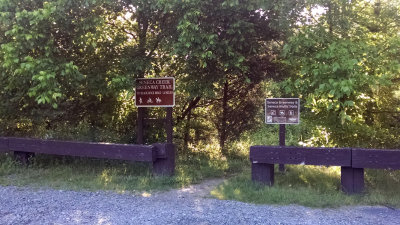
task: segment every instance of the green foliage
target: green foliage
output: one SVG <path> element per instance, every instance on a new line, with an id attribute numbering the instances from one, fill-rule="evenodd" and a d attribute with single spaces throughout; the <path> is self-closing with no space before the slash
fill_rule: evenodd
<path id="1" fill-rule="evenodd" d="M 122 43 L 128 39 L 126 35 L 108 26 L 106 15 L 113 10 L 118 11 L 118 6 L 111 6 L 110 2 L 101 0 L 79 1 L 58 1 L 0 1 L 0 19 L 3 23 L 0 27 L 0 44 L 1 48 L 0 57 L 2 63 L 0 69 L 0 104 L 5 107 L 0 107 L 0 117 L 6 119 L 0 122 L 1 132 L 10 135 L 18 135 L 20 120 L 27 120 L 30 129 L 20 134 L 26 136 L 41 137 L 46 136 L 45 129 L 50 131 L 63 123 L 73 126 L 77 126 L 84 120 L 88 121 L 92 126 L 117 130 L 132 129 L 132 125 L 121 126 L 121 120 L 129 119 L 128 110 L 131 114 L 133 110 L 133 99 L 126 100 L 130 93 L 125 89 L 128 78 L 122 76 L 120 61 Z M 121 116 L 121 110 L 125 115 Z"/>
<path id="2" fill-rule="evenodd" d="M 7 154 L 6 154 L 0 157 L 0 176 L 7 176 L 13 173 L 17 167 L 17 163 Z"/>
<path id="3" fill-rule="evenodd" d="M 177 138 L 197 139 L 211 137 L 209 130 L 216 131 L 222 147 L 227 142 L 236 140 L 241 132 L 251 129 L 255 120 L 254 115 L 259 112 L 264 90 L 261 82 L 267 77 L 278 77 L 279 63 L 273 56 L 277 54 L 279 47 L 273 43 L 283 38 L 285 26 L 280 23 L 288 18 L 294 18 L 301 10 L 300 4 L 290 5 L 280 1 L 279 6 L 273 1 L 217 1 L 175 1 L 153 0 L 122 1 L 102 0 L 68 1 L 62 0 L 37 1 L 0 1 L 0 45 L 1 49 L 0 88 L 0 118 L 1 134 L 37 137 L 62 137 L 57 130 L 83 135 L 75 139 L 108 140 L 131 142 L 135 141 L 135 112 L 132 88 L 137 77 L 174 76 L 177 81 L 177 98 L 181 104 L 177 107 L 176 116 L 181 123 L 186 117 L 188 126 L 180 124 L 184 133 L 178 133 Z M 146 124 L 147 133 L 152 135 L 145 141 L 158 141 L 165 136 L 156 125 Z M 100 130 L 108 130 L 114 137 L 118 132 L 123 138 L 100 137 Z M 92 135 L 87 135 L 74 129 L 86 123 Z M 156 109 L 147 111 L 147 116 L 161 117 L 163 113 Z M 186 131 L 200 128 L 195 137 Z M 191 123 L 188 114 L 197 121 Z M 72 127 L 69 132 L 61 127 Z M 65 139 L 70 139 L 72 135 L 65 135 Z"/>
<path id="4" fill-rule="evenodd" d="M 75 88 L 83 78 L 77 67 L 71 59 L 63 54 L 63 44 L 60 39 L 61 32 L 65 32 L 60 20 L 64 18 L 59 15 L 63 15 L 62 10 L 69 10 L 64 8 L 60 8 L 60 2 L 45 2 L 41 4 L 31 5 L 31 1 L 15 3 L 12 1 L 3 1 L 0 6 L 2 13 L 0 19 L 2 21 L 7 21 L 1 31 L 5 37 L 1 41 L 1 52 L 0 56 L 2 60 L 1 74 L 3 78 L 2 89 L 9 92 L 15 91 L 16 89 L 27 97 L 33 98 L 39 104 L 51 104 L 53 108 L 57 108 L 59 100 L 68 89 Z M 27 98 L 25 104 L 29 104 Z M 20 99 L 15 99 L 15 101 L 20 101 Z"/>
<path id="5" fill-rule="evenodd" d="M 200 104 L 210 106 L 205 110 L 213 123 L 213 127 L 217 130 L 221 150 L 226 153 L 225 143 L 237 140 L 242 132 L 252 129 L 255 123 L 256 115 L 261 109 L 264 93 L 262 81 L 266 79 L 274 79 L 280 76 L 279 62 L 274 59 L 279 49 L 276 42 L 283 39 L 282 30 L 278 30 L 278 26 L 273 25 L 279 10 L 274 11 L 275 5 L 257 1 L 246 1 L 239 3 L 235 1 L 188 1 L 184 3 L 185 10 L 177 26 L 177 38 L 173 51 L 177 56 L 177 61 L 182 67 L 177 76 L 182 88 L 190 100 L 201 96 L 202 100 Z M 192 112 L 198 106 L 188 109 Z M 295 23 L 294 19 L 289 22 Z"/>
<path id="6" fill-rule="evenodd" d="M 325 128 L 336 145 L 345 146 L 352 146 L 353 140 L 363 141 L 366 137 L 366 131 L 376 130 L 380 133 L 386 130 L 398 133 L 397 118 L 396 114 L 400 103 L 389 90 L 397 89 L 400 69 L 400 63 L 398 55 L 400 49 L 398 27 L 398 5 L 394 6 L 390 2 L 383 1 L 379 8 L 379 13 L 376 5 L 363 1 L 332 1 L 328 3 L 317 1 L 309 7 L 324 7 L 325 11 L 319 18 L 305 24 L 288 40 L 283 50 L 283 55 L 286 65 L 291 68 L 295 75 L 281 84 L 287 94 L 303 97 L 305 105 L 307 118 L 315 120 L 317 124 Z M 388 116 L 393 120 L 383 120 L 379 114 L 383 112 L 389 112 Z M 382 146 L 377 136 L 373 136 L 372 142 L 376 142 L 375 146 Z M 389 12 L 394 13 L 390 17 Z M 352 134 L 352 138 L 347 138 Z M 385 144 L 390 145 L 390 141 Z"/>
<path id="7" fill-rule="evenodd" d="M 177 55 L 187 62 L 185 71 L 186 75 L 182 81 L 190 91 L 191 96 L 198 96 L 213 97 L 220 91 L 225 80 L 235 80 L 236 77 L 244 77 L 239 80 L 245 84 L 245 80 L 252 83 L 259 83 L 266 71 L 258 71 L 262 65 L 254 65 L 254 61 L 259 60 L 258 63 L 267 62 L 268 59 L 263 58 L 258 55 L 263 49 L 261 45 L 277 36 L 276 31 L 271 29 L 267 17 L 260 11 L 252 10 L 248 10 L 248 7 L 253 6 L 256 8 L 254 1 L 248 1 L 244 4 L 235 4 L 235 2 L 222 1 L 218 2 L 212 1 L 188 1 L 187 5 L 188 9 L 180 20 L 177 27 L 179 36 L 177 42 L 174 46 L 174 50 Z"/>
<path id="8" fill-rule="evenodd" d="M 274 146 L 279 145 L 279 125 L 267 125 L 263 124 L 259 129 L 248 133 L 245 135 L 249 140 L 252 145 L 265 145 Z M 286 125 L 286 138 L 285 138 L 287 146 L 298 146 L 304 141 L 309 138 L 310 138 L 311 134 L 309 127 L 305 121 L 301 121 L 301 124 L 297 125 Z"/>
<path id="9" fill-rule="evenodd" d="M 259 129 L 263 121 L 262 112 L 263 99 L 268 96 L 279 97 L 300 96 L 302 103 L 302 127 L 290 134 L 290 144 L 296 145 L 300 140 L 304 145 L 329 146 L 398 147 L 400 98 L 393 92 L 399 92 L 399 13 L 397 1 L 380 1 L 379 5 L 366 1 L 324 1 L 226 0 L 210 1 L 122 0 L 86 0 L 16 1 L 0 1 L 0 135 L 133 143 L 135 139 L 136 113 L 133 87 L 137 77 L 175 76 L 177 86 L 174 116 L 176 122 L 175 141 L 186 149 L 217 141 L 226 155 L 231 155 L 230 146 L 235 145 L 242 134 Z M 166 137 L 160 123 L 146 123 L 147 142 L 163 141 Z M 160 109 L 148 109 L 146 117 L 159 118 L 166 114 Z M 316 9 L 320 9 L 320 15 L 312 14 Z M 271 131 L 265 127 L 264 133 Z"/>

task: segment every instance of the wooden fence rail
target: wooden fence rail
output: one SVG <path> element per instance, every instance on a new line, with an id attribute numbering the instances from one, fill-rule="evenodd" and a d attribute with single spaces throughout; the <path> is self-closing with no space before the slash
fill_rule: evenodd
<path id="1" fill-rule="evenodd" d="M 250 146 L 250 159 L 252 166 L 252 180 L 264 183 L 271 186 L 274 182 L 274 164 L 290 164 L 313 165 L 341 166 L 341 182 L 342 190 L 347 193 L 361 193 L 364 189 L 364 168 L 387 169 L 400 169 L 400 150 L 361 149 L 355 148 L 317 148 L 299 147 L 277 146 Z"/>
<path id="2" fill-rule="evenodd" d="M 36 154 L 44 154 L 70 156 L 89 157 L 97 158 L 114 159 L 134 161 L 147 162 L 152 163 L 153 174 L 158 175 L 173 175 L 175 168 L 175 146 L 170 143 L 159 143 L 151 145 L 116 144 L 63 141 L 24 138 L 4 137 L 0 137 L 0 152 L 13 152 L 17 159 L 24 163 L 28 163 L 28 158 Z"/>

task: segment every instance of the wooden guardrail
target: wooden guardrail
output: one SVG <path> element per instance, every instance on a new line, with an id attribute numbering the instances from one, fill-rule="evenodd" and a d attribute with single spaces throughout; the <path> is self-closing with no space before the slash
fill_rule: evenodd
<path id="1" fill-rule="evenodd" d="M 158 175 L 173 175 L 175 168 L 175 145 L 168 143 L 159 143 L 151 145 L 116 144 L 102 143 L 75 142 L 69 141 L 46 140 L 38 139 L 19 138 L 9 137 L 0 137 L 0 152 L 13 152 L 17 159 L 24 163 L 27 163 L 29 158 L 36 154 L 44 154 L 100 158 L 126 160 L 133 161 L 150 162 L 152 165 L 153 174 Z"/>
<path id="2" fill-rule="evenodd" d="M 252 166 L 252 180 L 272 186 L 274 182 L 274 164 L 290 164 L 313 165 L 341 166 L 341 182 L 342 190 L 347 193 L 361 193 L 364 189 L 364 168 L 387 169 L 400 169 L 400 150 L 361 149 L 351 148 L 317 148 L 299 147 L 277 146 L 250 146 L 250 159 Z"/>

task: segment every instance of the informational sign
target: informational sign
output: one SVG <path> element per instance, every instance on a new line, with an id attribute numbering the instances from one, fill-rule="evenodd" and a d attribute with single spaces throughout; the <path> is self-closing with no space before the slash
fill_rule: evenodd
<path id="1" fill-rule="evenodd" d="M 175 106 L 175 92 L 174 94 L 175 86 L 175 81 L 173 77 L 164 77 L 162 78 L 142 78 L 136 79 L 135 98 L 135 105 L 138 107 L 171 107 Z"/>
<path id="2" fill-rule="evenodd" d="M 267 98 L 265 102 L 265 124 L 299 124 L 300 107 L 300 103 L 299 98 Z"/>

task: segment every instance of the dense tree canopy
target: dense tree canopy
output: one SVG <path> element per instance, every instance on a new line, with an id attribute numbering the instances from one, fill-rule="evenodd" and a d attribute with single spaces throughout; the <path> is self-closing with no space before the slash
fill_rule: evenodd
<path id="1" fill-rule="evenodd" d="M 310 16 L 310 20 L 300 27 L 286 44 L 283 50 L 286 64 L 294 69 L 295 76 L 284 83 L 285 88 L 287 93 L 302 95 L 313 118 L 320 120 L 320 125 L 333 134 L 334 143 L 348 146 L 356 139 L 360 141 L 374 140 L 367 142 L 373 145 L 389 144 L 388 142 L 396 143 L 396 140 L 389 140 L 390 135 L 386 136 L 387 140 L 378 140 L 391 132 L 398 132 L 399 117 L 399 99 L 392 94 L 399 87 L 398 83 L 400 74 L 399 4 L 395 4 L 394 1 L 378 1 L 374 3 L 362 1 L 339 1 L 316 2 L 310 6 L 325 12 L 317 19 Z"/>
<path id="2" fill-rule="evenodd" d="M 300 96 L 305 107 L 302 113 L 310 132 L 308 144 L 349 146 L 354 144 L 379 147 L 399 147 L 400 117 L 400 18 L 398 1 L 380 1 L 314 0 L 310 1 L 242 0 L 169 1 L 163 0 L 21 0 L 0 0 L 0 134 L 55 138 L 85 139 L 100 141 L 134 142 L 136 112 L 133 86 L 136 78 L 174 76 L 177 83 L 177 105 L 174 111 L 176 122 L 176 140 L 185 144 L 216 140 L 224 151 L 227 143 L 237 140 L 243 132 L 251 130 L 261 124 L 260 118 L 264 98 L 273 94 L 277 97 Z M 149 131 L 148 142 L 155 141 L 165 134 L 154 124 L 146 124 Z M 148 117 L 161 117 L 164 111 L 154 107 L 146 112 Z M 271 83 L 281 88 L 273 93 Z"/>

